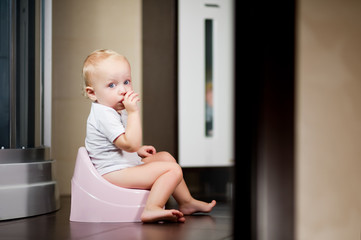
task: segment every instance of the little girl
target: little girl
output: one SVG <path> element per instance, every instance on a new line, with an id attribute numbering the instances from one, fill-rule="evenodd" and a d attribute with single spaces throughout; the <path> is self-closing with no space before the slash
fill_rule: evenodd
<path id="1" fill-rule="evenodd" d="M 196 212 L 210 212 L 216 204 L 214 200 L 210 203 L 197 200 L 192 197 L 184 180 L 181 168 L 170 154 L 166 152 L 157 152 L 153 146 L 142 146 L 142 134 L 140 114 L 137 104 L 140 99 L 137 93 L 133 91 L 130 65 L 125 57 L 111 50 L 97 50 L 89 55 L 86 59 L 83 68 L 83 76 L 86 95 L 93 101 L 87 124 L 87 132 L 85 144 L 91 159 L 98 172 L 109 182 L 118 186 L 126 188 L 150 189 L 150 193 L 141 217 L 142 222 L 156 222 L 160 221 L 185 222 L 184 215 L 189 215 Z M 179 206 L 179 210 L 163 208 L 172 194 Z M 124 157 L 123 151 L 137 153 L 139 157 L 136 160 Z"/>

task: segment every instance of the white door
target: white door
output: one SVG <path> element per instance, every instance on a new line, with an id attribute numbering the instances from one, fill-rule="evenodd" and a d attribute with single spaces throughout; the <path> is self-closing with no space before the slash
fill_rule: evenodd
<path id="1" fill-rule="evenodd" d="M 234 61 L 233 0 L 228 0 L 179 0 L 179 29 L 178 70 L 179 74 L 178 78 L 179 130 L 179 163 L 185 167 L 220 166 L 229 166 L 233 165 L 234 107 Z"/>

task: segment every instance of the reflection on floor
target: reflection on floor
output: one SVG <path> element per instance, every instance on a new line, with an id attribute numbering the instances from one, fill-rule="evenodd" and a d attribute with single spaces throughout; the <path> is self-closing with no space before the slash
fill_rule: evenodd
<path id="1" fill-rule="evenodd" d="M 77 239 L 92 240 L 99 239 L 103 240 L 112 239 L 126 239 L 144 240 L 142 239 L 160 240 L 173 239 L 171 240 L 185 239 L 190 240 L 194 239 L 199 240 L 219 240 L 217 239 L 228 240 L 233 239 L 232 234 L 232 213 L 230 204 L 218 204 L 211 213 L 206 215 L 202 214 L 190 216 L 187 216 L 185 224 L 177 223 L 151 224 L 133 223 L 81 223 L 69 221 L 70 205 L 70 197 L 61 197 L 61 209 L 54 213 L 28 218 L 6 221 L 0 221 L 0 239 L 5 240 L 20 239 L 45 239 L 49 240 L 56 239 Z"/>

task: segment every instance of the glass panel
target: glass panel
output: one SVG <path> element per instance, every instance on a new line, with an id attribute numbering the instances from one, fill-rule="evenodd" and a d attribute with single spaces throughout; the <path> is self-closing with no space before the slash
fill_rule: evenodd
<path id="1" fill-rule="evenodd" d="M 213 136 L 213 19 L 206 19 L 205 22 L 205 115 L 206 113 L 205 120 L 206 118 L 205 127 L 205 136 L 209 137 Z"/>
<path id="2" fill-rule="evenodd" d="M 43 118 L 42 113 L 43 113 L 42 109 L 43 97 L 42 87 L 43 85 L 42 80 L 42 76 L 43 76 L 41 72 L 42 68 L 41 61 L 41 56 L 42 52 L 41 50 L 42 42 L 42 38 L 41 33 L 43 33 L 42 28 L 43 18 L 42 9 L 43 3 L 42 5 L 43 0 L 35 0 L 35 55 L 35 59 L 34 63 L 35 71 L 34 73 L 35 77 L 35 101 L 34 99 L 35 105 L 35 127 L 34 125 L 35 133 L 35 146 L 42 146 L 43 144 L 42 132 L 43 132 L 42 126 Z"/>
<path id="3" fill-rule="evenodd" d="M 0 1 L 0 147 L 9 148 L 10 146 L 10 21 L 11 23 L 10 16 L 11 9 L 10 0 L 6 0 L 4 1 Z"/>
<path id="4" fill-rule="evenodd" d="M 34 142 L 35 110 L 35 60 L 34 62 L 35 54 L 35 3 L 25 0 L 19 0 L 17 3 L 17 58 L 16 56 L 17 61 L 16 92 L 16 148 L 27 147 L 34 147 Z"/>
<path id="5" fill-rule="evenodd" d="M 0 2 L 0 104 L 0 148 L 31 148 L 41 146 L 41 116 L 40 112 L 41 98 L 41 81 L 39 68 L 41 67 L 39 63 L 40 59 L 40 32 L 39 28 L 40 22 L 40 1 L 18 0 L 6 0 Z"/>

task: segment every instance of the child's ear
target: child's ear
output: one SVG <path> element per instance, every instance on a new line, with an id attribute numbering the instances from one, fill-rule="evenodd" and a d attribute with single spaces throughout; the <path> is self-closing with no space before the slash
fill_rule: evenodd
<path id="1" fill-rule="evenodd" d="M 93 88 L 89 86 L 88 85 L 85 89 L 87 95 L 89 99 L 93 101 L 94 102 L 96 102 L 97 98 L 96 97 L 95 92 Z"/>

